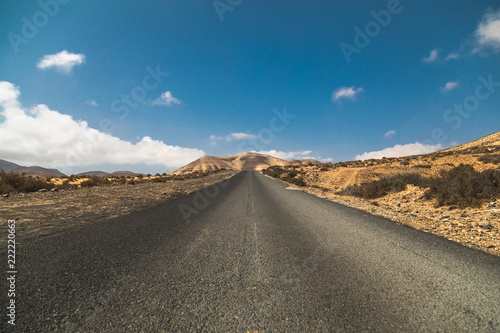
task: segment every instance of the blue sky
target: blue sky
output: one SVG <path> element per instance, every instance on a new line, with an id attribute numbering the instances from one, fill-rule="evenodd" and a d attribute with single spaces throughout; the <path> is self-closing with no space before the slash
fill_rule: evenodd
<path id="1" fill-rule="evenodd" d="M 142 172 L 171 171 L 203 155 L 230 155 L 253 150 L 285 158 L 315 158 L 325 161 L 337 161 L 428 152 L 459 143 L 463 143 L 500 130 L 500 61 L 500 4 L 496 1 L 409 1 L 262 1 L 258 0 L 182 1 L 79 1 L 75 0 L 21 1 L 7 0 L 0 2 L 0 158 L 21 164 L 55 167 L 67 173 L 96 169 L 107 171 L 126 169 Z"/>

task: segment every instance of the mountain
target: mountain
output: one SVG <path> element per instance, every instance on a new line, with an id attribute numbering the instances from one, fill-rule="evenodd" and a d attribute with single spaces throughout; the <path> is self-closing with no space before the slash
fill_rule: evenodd
<path id="1" fill-rule="evenodd" d="M 3 160 L 0 159 L 0 170 L 2 170 L 6 172 L 11 172 L 17 170 L 21 168 L 22 167 L 14 163 Z"/>
<path id="2" fill-rule="evenodd" d="M 267 155 L 249 152 L 240 155 L 221 157 L 219 158 L 221 159 L 229 164 L 231 164 L 235 170 L 260 170 L 268 167 L 272 165 L 287 165 L 291 164 L 282 159 Z"/>
<path id="3" fill-rule="evenodd" d="M 27 176 L 32 176 L 36 177 L 37 176 L 42 178 L 47 177 L 63 177 L 67 176 L 56 169 L 49 169 L 37 166 L 29 166 L 31 167 L 21 166 L 16 164 L 5 160 L 0 160 L 0 170 L 4 170 L 6 172 L 10 172 L 23 173 Z"/>
<path id="4" fill-rule="evenodd" d="M 82 177 L 86 176 L 87 177 L 99 176 L 97 177 L 110 177 L 110 173 L 102 171 L 86 171 L 88 172 L 84 172 L 76 174 L 76 176 Z"/>
<path id="5" fill-rule="evenodd" d="M 85 176 L 90 177 L 94 176 L 103 177 L 119 177 L 123 176 L 128 177 L 135 177 L 141 174 L 128 171 L 117 171 L 110 173 L 102 171 L 86 171 L 88 172 L 83 172 L 76 175 L 81 177 Z"/>
<path id="6" fill-rule="evenodd" d="M 285 160 L 277 158 L 272 156 L 250 152 L 239 155 L 218 157 L 210 156 L 205 156 L 200 158 L 177 170 L 172 172 L 174 174 L 181 174 L 190 173 L 196 171 L 204 172 L 205 171 L 212 171 L 224 169 L 240 171 L 245 170 L 260 170 L 268 167 L 272 165 L 278 165 L 282 166 L 287 165 L 291 165 L 291 163 Z"/>
<path id="7" fill-rule="evenodd" d="M 446 149 L 442 150 L 442 152 L 454 152 L 482 147 L 500 146 L 500 131 L 499 131 L 476 140 Z"/>

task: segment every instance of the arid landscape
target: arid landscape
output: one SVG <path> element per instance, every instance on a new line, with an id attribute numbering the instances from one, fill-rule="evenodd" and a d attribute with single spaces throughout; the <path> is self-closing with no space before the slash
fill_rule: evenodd
<path id="1" fill-rule="evenodd" d="M 492 0 L 388 1 L 127 1 L 0 1 L 2 35 L 0 49 L 0 256 L 4 258 L 1 332 L 500 332 L 500 2 Z"/>
<path id="2" fill-rule="evenodd" d="M 268 175 L 291 184 L 297 189 L 346 205 L 360 209 L 376 215 L 382 216 L 417 229 L 432 233 L 473 248 L 500 255 L 500 131 L 483 138 L 461 145 L 430 154 L 397 158 L 322 164 L 303 166 L 272 167 L 263 171 Z"/>
<path id="3" fill-rule="evenodd" d="M 121 172 L 113 174 L 99 172 L 86 172 L 78 176 L 47 178 L 26 177 L 29 181 L 40 182 L 33 193 L 10 193 L 4 190 L 0 202 L 0 210 L 4 216 L 15 216 L 25 237 L 39 237 L 83 223 L 97 223 L 102 220 L 124 215 L 198 190 L 228 178 L 243 170 L 262 170 L 265 174 L 290 184 L 292 189 L 299 190 L 399 222 L 417 229 L 432 233 L 473 248 L 500 255 L 500 137 L 500 131 L 478 140 L 430 154 L 397 158 L 333 163 L 321 163 L 314 160 L 290 161 L 255 153 L 224 157 L 203 157 L 169 174 L 140 175 L 129 172 Z M 458 175 L 455 183 L 437 185 L 437 181 L 426 181 L 441 179 L 450 173 Z M 19 168 L 17 174 L 26 172 L 27 168 Z M 485 194 L 487 184 L 492 188 Z M 51 171 L 58 175 L 63 174 L 55 170 Z M 34 168 L 38 173 L 41 168 Z"/>

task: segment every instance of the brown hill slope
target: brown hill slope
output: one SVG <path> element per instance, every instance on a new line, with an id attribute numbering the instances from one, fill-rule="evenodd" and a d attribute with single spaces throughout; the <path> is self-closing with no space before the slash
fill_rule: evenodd
<path id="1" fill-rule="evenodd" d="M 176 174 L 183 174 L 197 171 L 201 172 L 206 171 L 213 171 L 221 169 L 236 170 L 236 171 L 243 170 L 260 170 L 273 165 L 285 166 L 290 164 L 289 162 L 272 156 L 250 152 L 239 155 L 218 157 L 210 156 L 205 156 L 192 162 L 185 166 L 171 173 Z"/>
<path id="2" fill-rule="evenodd" d="M 42 178 L 47 177 L 64 177 L 65 175 L 56 169 L 49 169 L 37 166 L 33 166 L 29 167 L 18 165 L 14 163 L 4 160 L 0 160 L 0 170 L 4 170 L 6 172 L 10 172 L 23 173 L 27 176 L 32 176 L 36 177 L 37 176 Z"/>
<path id="3" fill-rule="evenodd" d="M 218 157 L 212 156 L 204 156 L 200 158 L 175 171 L 171 172 L 174 174 L 182 174 L 189 173 L 197 171 L 201 172 L 210 171 L 214 171 L 222 169 L 235 170 L 234 166 L 230 165 L 225 161 Z"/>
<path id="4" fill-rule="evenodd" d="M 500 131 L 495 133 L 491 134 L 479 139 L 465 143 L 464 144 L 453 147 L 443 150 L 443 152 L 455 152 L 464 150 L 473 149 L 484 147 L 496 146 L 500 146 Z"/>
<path id="5" fill-rule="evenodd" d="M 135 177 L 141 174 L 128 171 L 116 171 L 111 173 L 100 171 L 86 171 L 88 172 L 83 172 L 76 175 L 81 177 L 85 176 L 92 177 L 90 176 L 107 177 L 118 177 L 122 176 L 129 177 Z"/>
<path id="6" fill-rule="evenodd" d="M 239 155 L 221 157 L 219 158 L 231 165 L 237 170 L 260 170 L 268 167 L 272 165 L 278 165 L 282 166 L 285 165 L 289 165 L 290 163 L 282 159 L 267 155 L 250 152 Z"/>

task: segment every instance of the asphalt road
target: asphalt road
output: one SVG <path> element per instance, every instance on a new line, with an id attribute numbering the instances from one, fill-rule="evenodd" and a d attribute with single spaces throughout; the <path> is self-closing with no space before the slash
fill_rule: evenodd
<path id="1" fill-rule="evenodd" d="M 16 327 L 7 324 L 6 315 L 2 315 L 2 331 L 31 332 L 65 331 L 74 332 L 355 332 L 500 332 L 500 258 L 463 247 L 450 241 L 300 192 L 286 189 L 286 185 L 254 172 L 242 172 L 223 184 L 213 186 L 207 191 L 177 199 L 147 210 L 113 220 L 95 223 L 24 243 L 19 235 L 16 311 Z"/>

